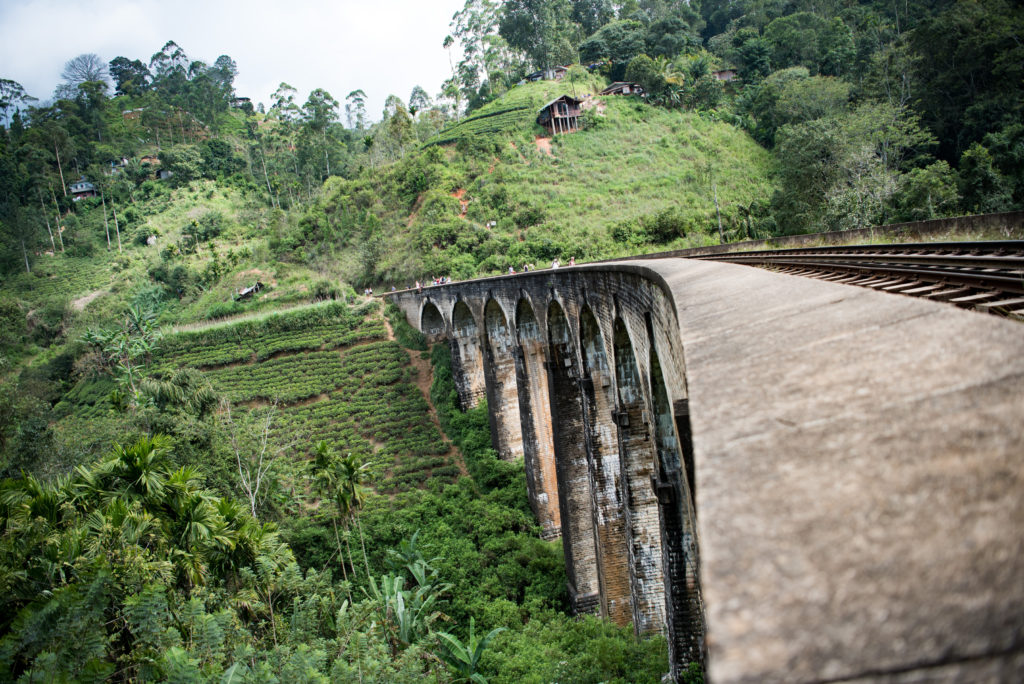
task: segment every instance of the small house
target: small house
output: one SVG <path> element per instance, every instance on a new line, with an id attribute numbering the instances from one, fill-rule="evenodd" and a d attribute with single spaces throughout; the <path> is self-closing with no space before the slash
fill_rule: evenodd
<path id="1" fill-rule="evenodd" d="M 737 72 L 733 69 L 723 69 L 714 71 L 712 73 L 713 78 L 720 81 L 729 82 L 735 80 L 738 76 Z"/>
<path id="2" fill-rule="evenodd" d="M 249 299 L 256 293 L 260 292 L 264 287 L 263 282 L 257 281 L 254 285 L 241 289 L 234 297 L 235 302 Z"/>
<path id="3" fill-rule="evenodd" d="M 644 89 L 640 84 L 628 82 L 614 82 L 598 94 L 603 95 L 644 95 Z"/>
<path id="4" fill-rule="evenodd" d="M 88 181 L 83 177 L 78 181 L 70 184 L 69 188 L 71 192 L 73 201 L 78 201 L 84 198 L 93 197 L 97 196 L 95 185 Z"/>
<path id="5" fill-rule="evenodd" d="M 527 81 L 554 80 L 561 80 L 568 74 L 569 68 L 568 66 L 556 66 L 550 69 L 534 72 L 526 76 L 524 80 Z"/>
<path id="6" fill-rule="evenodd" d="M 536 120 L 538 124 L 548 130 L 551 134 L 566 133 L 579 130 L 579 122 L 582 101 L 566 94 L 548 103 L 542 107 Z"/>
<path id="7" fill-rule="evenodd" d="M 561 80 L 568 74 L 569 68 L 568 66 L 556 66 L 551 69 L 547 78 L 550 80 Z"/>
<path id="8" fill-rule="evenodd" d="M 109 169 L 106 173 L 106 175 L 115 175 L 119 173 L 128 166 L 128 161 L 126 157 L 123 157 L 119 160 L 114 160 L 110 161 L 110 165 Z"/>

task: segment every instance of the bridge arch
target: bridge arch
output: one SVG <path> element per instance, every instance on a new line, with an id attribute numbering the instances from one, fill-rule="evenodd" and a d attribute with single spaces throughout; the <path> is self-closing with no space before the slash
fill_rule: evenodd
<path id="1" fill-rule="evenodd" d="M 504 460 L 513 460 L 523 456 L 523 439 L 516 374 L 516 353 L 517 343 L 513 329 L 503 308 L 495 298 L 489 298 L 484 307 L 485 351 L 485 375 L 493 441 L 500 458 Z"/>
<path id="2" fill-rule="evenodd" d="M 542 535 L 546 540 L 560 536 L 561 527 L 548 381 L 546 369 L 546 350 L 540 325 L 529 297 L 524 292 L 516 304 L 516 326 L 518 345 L 515 357 L 520 416 L 523 436 L 525 468 L 531 503 L 542 528 Z"/>
<path id="3" fill-rule="evenodd" d="M 601 589 L 601 613 L 622 626 L 632 621 L 629 573 L 629 557 L 620 487 L 621 469 L 614 412 L 616 406 L 614 381 L 602 332 L 597 318 L 589 306 L 585 305 L 580 309 L 581 383 L 586 430 L 586 445 L 592 502 L 591 508 L 597 543 L 596 559 Z"/>
<path id="4" fill-rule="evenodd" d="M 463 409 L 475 407 L 486 393 L 486 389 L 482 350 L 480 342 L 480 330 L 472 312 L 465 300 L 459 299 L 453 305 L 451 316 L 452 326 L 452 334 L 450 340 L 453 378 L 458 392 L 460 403 Z"/>
<path id="5" fill-rule="evenodd" d="M 432 344 L 445 337 L 446 330 L 446 326 L 444 318 L 439 308 L 427 297 L 422 306 L 420 316 L 420 331 L 426 336 L 428 343 Z"/>
<path id="6" fill-rule="evenodd" d="M 549 391 L 553 423 L 553 435 L 563 542 L 566 560 L 570 598 L 574 612 L 590 612 L 599 607 L 600 580 L 596 565 L 596 550 L 589 471 L 586 444 L 586 428 L 577 362 L 576 346 L 570 323 L 562 306 L 557 299 L 551 299 L 547 310 Z"/>
<path id="7" fill-rule="evenodd" d="M 669 633 L 670 663 L 688 662 L 703 659 L 703 609 L 699 586 L 699 569 L 696 522 L 690 488 L 684 463 L 692 460 L 692 443 L 686 439 L 686 445 L 677 430 L 670 389 L 667 385 L 651 316 L 646 314 L 647 323 L 651 397 L 656 456 L 651 480 L 658 502 Z M 686 419 L 688 434 L 688 415 Z"/>
<path id="8" fill-rule="evenodd" d="M 651 479 L 654 472 L 654 456 L 646 414 L 642 379 L 630 334 L 623 318 L 617 314 L 613 324 L 613 349 L 617 396 L 615 419 L 618 426 L 618 440 L 626 533 L 630 566 L 630 582 L 634 626 L 638 633 L 662 630 L 667 623 L 666 616 L 664 576 L 661 555 L 661 534 L 658 504 L 651 486 Z"/>
<path id="9" fill-rule="evenodd" d="M 543 345 L 543 335 L 533 302 L 530 296 L 525 292 L 521 293 L 516 305 L 516 331 L 521 345 L 534 344 Z"/>

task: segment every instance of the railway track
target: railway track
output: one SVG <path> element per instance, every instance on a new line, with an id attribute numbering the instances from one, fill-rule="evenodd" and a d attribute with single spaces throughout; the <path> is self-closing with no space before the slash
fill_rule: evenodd
<path id="1" fill-rule="evenodd" d="M 876 289 L 893 293 L 927 298 L 997 315 L 1024 320 L 1024 240 L 1017 241 L 959 242 L 845 246 L 770 250 L 701 256 L 692 258 L 725 261 L 762 267 L 780 272 Z"/>

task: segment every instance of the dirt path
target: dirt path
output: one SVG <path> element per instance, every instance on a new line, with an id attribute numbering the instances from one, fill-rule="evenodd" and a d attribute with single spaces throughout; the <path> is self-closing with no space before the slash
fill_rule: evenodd
<path id="1" fill-rule="evenodd" d="M 553 157 L 551 138 L 540 136 L 535 137 L 535 144 L 538 151 L 545 153 L 548 157 Z"/>
<path id="2" fill-rule="evenodd" d="M 72 301 L 71 305 L 74 310 L 79 311 L 83 311 L 87 305 L 96 299 L 109 293 L 104 290 L 98 290 Z"/>
<path id="3" fill-rule="evenodd" d="M 429 359 L 421 358 L 420 353 L 413 350 L 406 350 L 409 354 L 412 365 L 417 371 L 414 377 L 414 383 L 423 395 L 427 403 L 429 411 L 429 416 L 441 435 L 451 443 L 451 440 L 440 425 L 436 409 L 431 400 L 430 389 L 433 379 L 433 371 Z M 451 447 L 454 461 L 463 476 L 468 476 L 469 474 L 464 457 L 457 445 L 452 442 Z M 394 341 L 395 337 L 390 322 L 385 318 L 388 339 Z"/>
<path id="4" fill-rule="evenodd" d="M 231 324 L 247 320 L 268 316 L 273 314 L 305 308 L 309 308 L 322 305 L 324 302 L 306 302 L 282 306 L 272 309 L 222 317 L 217 319 L 191 322 L 172 327 L 171 332 L 176 333 L 184 331 L 192 331 L 201 330 L 226 324 Z"/>
<path id="5" fill-rule="evenodd" d="M 459 216 L 465 219 L 468 207 L 469 200 L 464 199 L 466 192 L 465 188 L 459 188 L 449 195 L 454 198 L 459 202 L 461 209 Z"/>
<path id="6" fill-rule="evenodd" d="M 426 193 L 420 193 L 415 202 L 406 223 L 407 227 L 411 227 L 414 222 L 418 217 Z"/>

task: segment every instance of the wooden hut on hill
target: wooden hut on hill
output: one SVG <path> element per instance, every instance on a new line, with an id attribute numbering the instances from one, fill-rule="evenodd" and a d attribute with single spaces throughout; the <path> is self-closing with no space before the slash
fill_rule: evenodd
<path id="1" fill-rule="evenodd" d="M 539 124 L 552 134 L 565 133 L 577 131 L 580 127 L 579 123 L 582 100 L 567 95 L 563 95 L 544 105 L 541 109 L 536 120 Z"/>
<path id="2" fill-rule="evenodd" d="M 640 84 L 628 82 L 614 82 L 598 94 L 603 95 L 644 95 L 644 89 Z"/>

